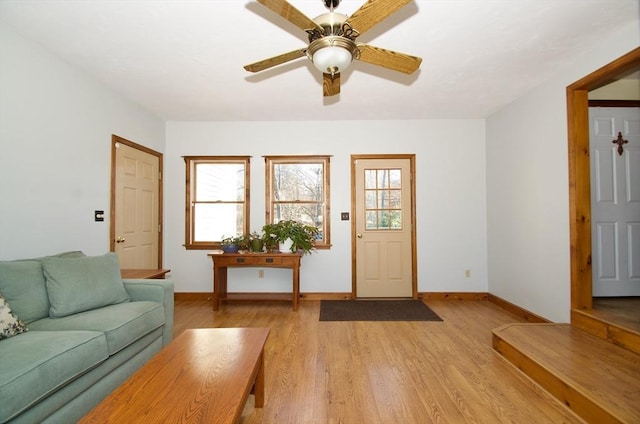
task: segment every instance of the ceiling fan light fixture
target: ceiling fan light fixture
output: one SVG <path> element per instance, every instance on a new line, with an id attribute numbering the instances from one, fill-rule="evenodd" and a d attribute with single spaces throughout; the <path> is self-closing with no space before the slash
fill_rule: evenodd
<path id="1" fill-rule="evenodd" d="M 310 44 L 307 52 L 308 56 L 316 68 L 322 72 L 333 75 L 344 71 L 349 67 L 354 58 L 358 58 L 359 54 L 359 50 L 354 42 L 348 38 L 337 36 L 331 36 L 318 39 Z"/>
<path id="2" fill-rule="evenodd" d="M 312 60 L 317 69 L 324 73 L 328 73 L 333 74 L 338 73 L 348 68 L 351 63 L 353 58 L 350 52 L 342 47 L 331 46 L 329 47 L 325 47 L 317 51 L 314 55 Z"/>
<path id="3" fill-rule="evenodd" d="M 272 57 L 244 66 L 244 69 L 250 72 L 259 72 L 306 56 L 322 74 L 323 96 L 328 97 L 340 94 L 340 73 L 346 70 L 355 59 L 369 64 L 408 74 L 415 72 L 422 62 L 421 58 L 361 43 L 355 43 L 358 37 L 412 1 L 410 0 L 367 0 L 353 13 L 349 16 L 333 11 L 342 0 L 322 0 L 330 11 L 312 19 L 297 9 L 287 0 L 256 0 L 261 4 L 282 17 L 306 33 L 309 43 L 306 48 L 301 48 Z"/>

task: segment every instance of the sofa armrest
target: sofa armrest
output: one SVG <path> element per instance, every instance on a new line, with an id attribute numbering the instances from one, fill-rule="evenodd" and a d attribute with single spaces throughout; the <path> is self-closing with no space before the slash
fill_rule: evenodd
<path id="1" fill-rule="evenodd" d="M 124 286 L 128 294 L 132 301 L 154 301 L 163 304 L 165 315 L 165 323 L 163 331 L 163 345 L 167 345 L 173 338 L 174 306 L 174 285 L 172 279 L 123 279 Z"/>

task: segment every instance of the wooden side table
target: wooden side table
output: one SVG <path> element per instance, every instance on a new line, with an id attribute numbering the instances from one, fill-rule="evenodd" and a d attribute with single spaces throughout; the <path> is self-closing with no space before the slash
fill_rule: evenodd
<path id="1" fill-rule="evenodd" d="M 170 272 L 170 269 L 121 269 L 121 277 L 124 279 L 164 279 L 166 274 Z"/>
<path id="2" fill-rule="evenodd" d="M 218 312 L 220 302 L 230 300 L 291 300 L 293 311 L 297 311 L 299 294 L 299 270 L 302 253 L 224 253 L 221 251 L 207 253 L 212 258 L 213 264 L 213 310 Z M 254 293 L 250 294 L 238 293 L 228 293 L 227 288 L 227 269 L 230 267 L 263 267 L 288 268 L 292 270 L 292 291 L 291 295 L 284 293 Z"/>

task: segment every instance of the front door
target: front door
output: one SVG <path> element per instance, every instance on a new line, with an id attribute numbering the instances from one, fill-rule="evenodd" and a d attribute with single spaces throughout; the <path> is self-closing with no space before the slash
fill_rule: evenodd
<path id="1" fill-rule="evenodd" d="M 161 265 L 161 234 L 160 215 L 161 179 L 161 154 L 113 135 L 112 148 L 113 161 L 112 178 L 111 250 L 117 253 L 121 268 L 136 269 L 158 269 Z"/>
<path id="2" fill-rule="evenodd" d="M 594 107 L 589 109 L 590 123 L 590 141 L 591 181 L 593 296 L 598 297 L 621 296 L 640 296 L 640 108 L 622 108 Z"/>
<path id="3" fill-rule="evenodd" d="M 354 237 L 352 243 L 355 260 L 354 295 L 359 298 L 380 297 L 417 297 L 417 288 L 415 278 L 415 247 L 414 224 L 415 217 L 413 204 L 415 189 L 413 184 L 414 155 L 392 155 L 386 156 L 352 155 L 352 198 L 354 199 L 352 231 Z"/>

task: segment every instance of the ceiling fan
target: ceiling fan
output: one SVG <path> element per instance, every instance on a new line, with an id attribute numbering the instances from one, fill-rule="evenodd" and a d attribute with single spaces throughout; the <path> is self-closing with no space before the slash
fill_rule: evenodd
<path id="1" fill-rule="evenodd" d="M 323 73 L 323 96 L 332 96 L 340 93 L 340 72 L 345 70 L 354 59 L 403 73 L 410 74 L 417 70 L 422 60 L 421 58 L 356 42 L 356 38 L 410 2 L 412 0 L 369 0 L 350 16 L 334 12 L 341 0 L 321 0 L 330 11 L 311 20 L 286 0 L 256 0 L 303 30 L 308 34 L 309 43 L 307 47 L 295 50 L 247 65 L 243 68 L 250 72 L 258 72 L 305 56 L 312 61 L 316 68 Z"/>

